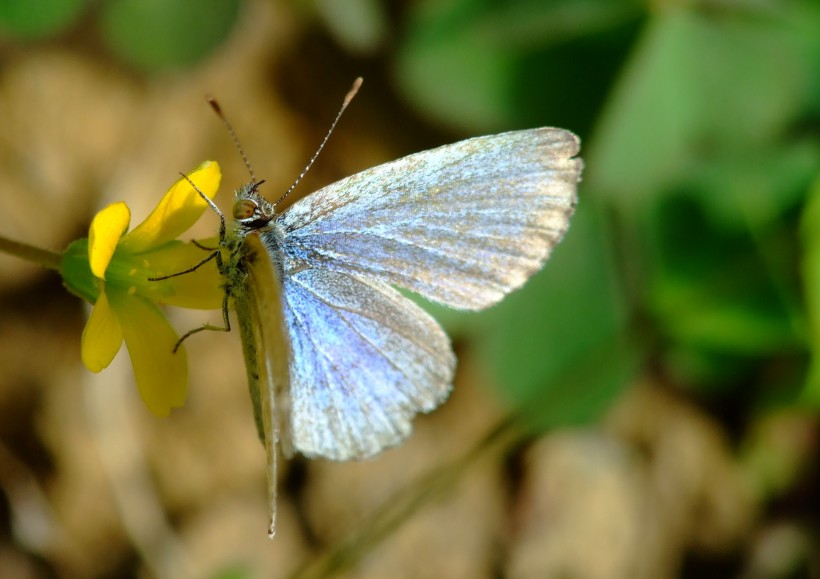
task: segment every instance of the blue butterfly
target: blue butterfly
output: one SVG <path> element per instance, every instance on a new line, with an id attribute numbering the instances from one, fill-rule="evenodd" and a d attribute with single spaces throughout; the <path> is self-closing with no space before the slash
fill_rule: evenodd
<path id="1" fill-rule="evenodd" d="M 578 158 L 579 138 L 563 129 L 540 128 L 469 139 L 371 168 L 316 191 L 280 213 L 260 194 L 257 180 L 238 189 L 229 227 L 216 206 L 206 199 L 222 219 L 220 243 L 226 256 L 215 255 L 226 288 L 225 323 L 228 330 L 227 299 L 232 299 L 237 314 L 257 426 L 268 454 L 268 489 L 271 519 L 270 536 L 274 531 L 277 442 L 286 458 L 298 452 L 308 457 L 343 461 L 371 457 L 409 436 L 415 414 L 435 410 L 450 394 L 456 362 L 448 336 L 429 314 L 394 288 L 403 287 L 429 300 L 457 309 L 479 310 L 492 306 L 538 271 L 566 231 L 577 200 L 576 190 L 584 163 Z"/>

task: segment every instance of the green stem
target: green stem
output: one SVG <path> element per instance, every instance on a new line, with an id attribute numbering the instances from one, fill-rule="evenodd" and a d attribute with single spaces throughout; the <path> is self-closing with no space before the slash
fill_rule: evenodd
<path id="1" fill-rule="evenodd" d="M 58 271 L 61 258 L 61 254 L 35 247 L 0 236 L 0 251 L 33 262 L 51 270 Z"/>
<path id="2" fill-rule="evenodd" d="M 357 532 L 352 533 L 342 542 L 315 556 L 302 567 L 298 568 L 289 575 L 289 579 L 324 579 L 348 572 L 373 549 L 422 508 L 445 495 L 456 483 L 464 472 L 482 458 L 504 451 L 522 440 L 527 434 L 519 428 L 519 415 L 513 414 L 501 420 L 479 441 L 461 457 L 407 486 L 382 505 Z"/>

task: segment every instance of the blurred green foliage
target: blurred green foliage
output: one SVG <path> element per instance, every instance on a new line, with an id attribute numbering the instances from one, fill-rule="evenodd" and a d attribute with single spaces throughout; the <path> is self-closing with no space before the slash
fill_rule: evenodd
<path id="1" fill-rule="evenodd" d="M 745 407 L 820 404 L 820 365 L 809 365 L 820 346 L 820 185 L 810 198 L 811 183 L 820 176 L 820 6 L 815 2 L 636 2 L 629 0 L 432 0 L 413 4 L 396 48 L 395 78 L 401 92 L 428 117 L 468 133 L 541 125 L 564 126 L 581 134 L 587 170 L 580 191 L 580 205 L 568 235 L 545 270 L 499 306 L 468 325 L 505 396 L 525 406 L 542 426 L 594 419 L 642 367 L 701 396 L 716 397 Z M 803 238 L 796 234 L 803 213 Z"/>
<path id="2" fill-rule="evenodd" d="M 193 64 L 207 55 L 226 39 L 238 16 L 241 0 L 175 0 L 171 2 L 164 0 L 118 0 L 104 5 L 100 20 L 101 33 L 112 51 L 125 60 L 143 69 L 156 70 Z"/>
<path id="3" fill-rule="evenodd" d="M 76 23 L 85 10 L 91 13 L 91 25 L 112 53 L 130 65 L 148 72 L 156 72 L 192 65 L 212 52 L 226 39 L 237 20 L 242 0 L 177 0 L 170 2 L 163 0 L 110 0 L 94 3 L 93 11 L 88 9 L 86 0 L 3 0 L 0 4 L 0 39 L 4 36 L 21 40 L 39 39 L 58 35 Z"/>
<path id="4" fill-rule="evenodd" d="M 86 0 L 39 0 L 35 2 L 28 0 L 3 0 L 0 4 L 0 37 L 7 35 L 13 37 L 23 39 L 33 39 L 46 37 L 59 33 L 73 24 L 80 15 L 86 4 Z"/>

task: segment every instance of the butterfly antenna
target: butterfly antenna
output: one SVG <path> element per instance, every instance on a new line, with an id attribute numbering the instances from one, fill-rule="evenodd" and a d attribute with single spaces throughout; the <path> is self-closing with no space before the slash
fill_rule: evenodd
<path id="1" fill-rule="evenodd" d="M 323 139 L 318 148 L 305 167 L 285 193 L 274 203 L 274 207 L 284 200 L 295 188 L 311 167 L 318 157 L 347 107 L 356 95 L 363 82 L 363 78 L 358 76 L 354 81 L 351 87 L 347 93 L 339 110 L 329 129 Z"/>
<path id="2" fill-rule="evenodd" d="M 223 112 L 219 104 L 213 96 L 207 95 L 206 99 L 208 103 L 221 120 L 228 131 L 236 148 L 249 172 L 252 182 L 256 183 L 256 178 L 252 167 L 236 134 L 232 126 Z"/>

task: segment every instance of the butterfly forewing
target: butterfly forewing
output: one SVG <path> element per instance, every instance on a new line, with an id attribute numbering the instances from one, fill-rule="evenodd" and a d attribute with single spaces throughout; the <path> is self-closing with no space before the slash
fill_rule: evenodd
<path id="1" fill-rule="evenodd" d="M 481 309 L 496 302 L 539 270 L 566 230 L 576 202 L 576 189 L 583 163 L 576 157 L 580 143 L 573 133 L 559 129 L 543 128 L 475 138 L 410 156 L 361 172 L 324 188 L 297 202 L 278 219 L 286 232 L 285 254 L 299 263 L 379 280 L 411 290 L 429 299 L 460 309 Z"/>

